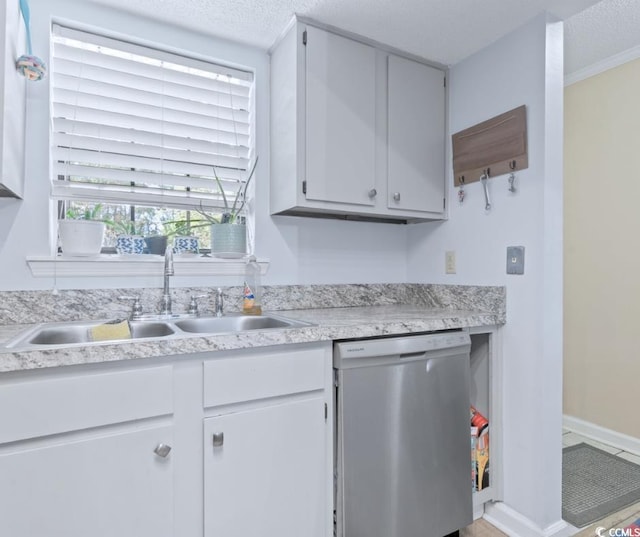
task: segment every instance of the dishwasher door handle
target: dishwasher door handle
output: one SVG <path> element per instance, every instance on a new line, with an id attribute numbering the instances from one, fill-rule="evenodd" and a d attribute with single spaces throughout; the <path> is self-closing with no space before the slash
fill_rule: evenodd
<path id="1" fill-rule="evenodd" d="M 420 359 L 425 357 L 426 351 L 417 351 L 419 352 L 414 352 L 402 354 L 399 355 L 400 360 L 411 360 Z"/>

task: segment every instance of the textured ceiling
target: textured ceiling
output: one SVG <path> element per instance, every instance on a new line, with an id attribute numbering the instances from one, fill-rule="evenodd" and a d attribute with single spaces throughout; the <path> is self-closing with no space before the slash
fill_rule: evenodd
<path id="1" fill-rule="evenodd" d="M 267 49 L 271 46 L 295 13 L 356 33 L 443 64 L 454 64 L 511 31 L 544 10 L 548 10 L 565 19 L 594 4 L 597 0 L 291 0 L 134 0 L 83 0 L 91 1 L 178 25 L 200 32 L 211 34 Z M 640 0 L 603 0 L 600 4 L 568 19 L 566 72 L 572 72 L 594 62 L 640 43 L 640 34 L 637 30 L 640 13 Z"/>
<path id="2" fill-rule="evenodd" d="M 565 73 L 572 73 L 615 55 L 640 45 L 640 0 L 604 0 L 568 19 L 565 23 Z"/>

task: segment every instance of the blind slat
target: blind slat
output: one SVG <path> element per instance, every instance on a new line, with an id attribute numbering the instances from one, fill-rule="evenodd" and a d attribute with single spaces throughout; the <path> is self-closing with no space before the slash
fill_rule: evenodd
<path id="1" fill-rule="evenodd" d="M 134 88 L 114 81 L 107 82 L 83 79 L 56 72 L 54 86 L 59 91 L 63 91 L 72 95 L 76 92 L 118 100 L 169 108 L 174 110 L 191 112 L 207 116 L 214 115 L 221 118 L 242 123 L 249 123 L 249 115 L 247 109 L 231 108 L 230 98 L 220 99 L 218 103 L 195 101 L 190 94 L 185 93 L 181 96 L 166 95 L 160 92 Z"/>
<path id="2" fill-rule="evenodd" d="M 160 147 L 177 148 L 187 151 L 208 152 L 230 156 L 240 156 L 248 159 L 249 148 L 245 146 L 237 146 L 226 143 L 216 143 L 200 139 L 169 135 L 164 133 L 150 132 L 132 128 L 124 128 L 101 124 L 90 123 L 60 118 L 54 118 L 53 123 L 56 136 L 61 133 L 117 141 L 123 141 Z M 75 146 L 71 142 L 67 145 Z M 215 137 L 220 136 L 217 132 Z"/>
<path id="3" fill-rule="evenodd" d="M 136 129 L 162 134 L 166 134 L 188 138 L 192 137 L 203 140 L 210 140 L 220 143 L 236 144 L 235 133 L 221 129 L 230 125 L 220 124 L 218 129 L 208 128 L 190 124 L 157 120 L 135 116 L 132 109 L 131 114 L 124 114 L 59 103 L 54 103 L 54 120 L 59 119 L 73 120 L 116 127 Z M 238 145 L 249 146 L 250 140 L 248 134 L 238 133 Z"/>
<path id="4" fill-rule="evenodd" d="M 133 183 L 140 184 L 172 185 L 182 188 L 190 187 L 192 189 L 210 190 L 214 192 L 219 192 L 211 188 L 214 180 L 213 176 L 205 177 L 181 176 L 164 173 L 123 170 L 107 168 L 99 168 L 99 176 L 111 183 L 120 183 L 126 185 Z M 79 182 L 87 184 L 94 178 L 97 172 L 95 167 L 55 162 L 52 167 L 55 175 L 67 175 L 73 179 L 69 182 L 73 184 Z M 234 196 L 244 183 L 244 179 L 232 177 L 227 173 L 217 175 L 226 193 L 231 192 Z"/>
<path id="5" fill-rule="evenodd" d="M 224 210 L 224 203 L 220 195 L 164 190 L 154 190 L 149 187 L 128 187 L 113 185 L 90 185 L 69 183 L 62 180 L 52 185 L 52 199 L 125 204 L 131 204 L 155 207 L 169 207 L 190 210 L 202 208 L 208 210 Z"/>
<path id="6" fill-rule="evenodd" d="M 73 148 L 55 147 L 53 153 L 53 159 L 71 164 L 96 164 L 96 178 L 99 178 L 99 168 L 106 167 L 128 169 L 158 173 L 166 172 L 172 174 L 207 176 L 212 174 L 213 166 L 186 162 L 180 162 L 143 157 L 135 155 L 126 155 L 93 151 Z M 235 164 L 236 160 L 229 159 L 228 164 Z"/>
<path id="7" fill-rule="evenodd" d="M 59 117 L 60 108 L 56 108 L 56 104 L 64 104 L 74 108 L 79 107 L 134 116 L 141 118 L 173 123 L 182 122 L 191 125 L 217 130 L 224 130 L 235 133 L 248 134 L 249 130 L 248 123 L 234 121 L 218 117 L 214 115 L 206 115 L 157 106 L 152 104 L 144 104 L 120 99 L 88 94 L 83 92 L 74 92 L 54 87 L 53 95 L 54 109 L 54 115 Z"/>
<path id="8" fill-rule="evenodd" d="M 215 81 L 211 84 L 200 83 L 200 85 L 174 82 L 142 76 L 138 73 L 129 73 L 95 65 L 88 64 L 69 58 L 55 58 L 58 66 L 56 73 L 75 79 L 88 80 L 99 82 L 108 82 L 142 90 L 157 93 L 160 87 L 168 95 L 180 97 L 188 90 L 192 98 L 203 102 L 232 104 L 234 107 L 247 109 L 249 104 L 249 93 L 248 88 L 237 88 L 229 84 L 219 83 Z"/>
<path id="9" fill-rule="evenodd" d="M 67 62 L 67 69 L 71 69 L 70 74 L 91 79 L 93 74 L 99 69 L 109 70 L 115 73 L 121 73 L 132 76 L 159 82 L 166 82 L 186 88 L 193 87 L 209 90 L 214 90 L 227 95 L 231 94 L 243 97 L 248 97 L 250 89 L 248 86 L 229 83 L 225 80 L 205 78 L 185 73 L 171 71 L 160 66 L 155 66 L 106 55 L 88 50 L 79 49 L 59 43 L 54 42 L 53 49 L 54 57 Z"/>
<path id="10" fill-rule="evenodd" d="M 204 153 L 193 151 L 186 151 L 164 147 L 152 146 L 134 143 L 108 140 L 57 133 L 54 136 L 54 141 L 63 156 L 66 149 L 81 150 L 87 150 L 93 153 L 92 158 L 102 163 L 102 155 L 116 155 L 135 158 L 142 157 L 146 159 L 162 160 L 187 164 L 196 164 L 205 166 L 241 169 L 246 169 L 248 162 L 245 151 L 243 155 L 235 156 L 220 155 L 213 153 Z M 131 167 L 136 168 L 133 164 Z"/>
<path id="11" fill-rule="evenodd" d="M 172 52 L 123 40 L 74 29 L 53 24 L 54 42 L 64 42 L 69 39 L 98 46 L 112 49 L 171 63 L 214 74 L 224 75 L 231 77 L 239 84 L 250 86 L 254 78 L 251 70 L 240 67 L 235 67 L 226 63 L 218 62 L 207 59 L 201 60 L 192 54 L 186 55 Z"/>

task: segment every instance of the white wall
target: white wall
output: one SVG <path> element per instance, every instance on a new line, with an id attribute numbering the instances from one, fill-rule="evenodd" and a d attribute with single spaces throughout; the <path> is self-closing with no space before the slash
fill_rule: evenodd
<path id="1" fill-rule="evenodd" d="M 409 242 L 412 246 L 409 257 L 408 276 L 410 281 L 457 284 L 507 285 L 507 325 L 503 328 L 504 356 L 504 498 L 507 505 L 526 517 L 540 531 L 561 520 L 561 401 L 562 345 L 562 57 L 563 49 L 562 24 L 540 16 L 520 29 L 453 67 L 450 73 L 450 133 L 456 132 L 523 104 L 527 105 L 529 168 L 516 174 L 517 194 L 509 194 L 507 176 L 489 179 L 493 209 L 485 215 L 483 191 L 479 182 L 466 186 L 467 197 L 462 205 L 457 202 L 457 189 L 451 188 L 449 194 L 450 220 L 440 224 L 423 224 L 409 228 Z M 506 245 L 525 245 L 525 275 L 506 275 Z M 455 250 L 457 258 L 457 275 L 446 275 L 444 257 L 447 250 Z M 450 170 L 449 185 L 454 182 Z"/>
<path id="2" fill-rule="evenodd" d="M 79 23 L 114 33 L 237 64 L 255 69 L 257 90 L 257 153 L 260 158 L 256 176 L 256 255 L 271 259 L 271 266 L 264 283 L 281 284 L 310 283 L 402 282 L 406 280 L 407 227 L 399 225 L 333 221 L 281 217 L 273 218 L 268 215 L 269 151 L 268 129 L 269 107 L 269 58 L 265 51 L 186 31 L 78 0 L 31 0 L 31 8 L 34 51 L 49 63 L 49 38 L 51 18 Z M 32 277 L 25 260 L 27 256 L 53 254 L 54 207 L 49 198 L 49 78 L 28 85 L 27 142 L 25 201 L 0 200 L 0 290 L 47 289 L 53 286 L 53 279 Z M 58 278 L 58 288 L 98 288 L 124 286 L 161 286 L 160 274 L 144 278 Z M 176 278 L 175 285 L 214 285 L 239 283 L 238 278 Z"/>

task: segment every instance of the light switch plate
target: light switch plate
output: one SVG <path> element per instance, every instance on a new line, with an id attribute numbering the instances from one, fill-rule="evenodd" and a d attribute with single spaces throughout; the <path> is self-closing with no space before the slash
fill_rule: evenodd
<path id="1" fill-rule="evenodd" d="M 445 270 L 446 274 L 456 274 L 456 255 L 455 251 L 445 251 Z"/>
<path id="2" fill-rule="evenodd" d="M 507 253 L 506 270 L 507 274 L 517 274 L 521 275 L 524 274 L 524 260 L 525 246 L 508 246 L 507 249 Z"/>

